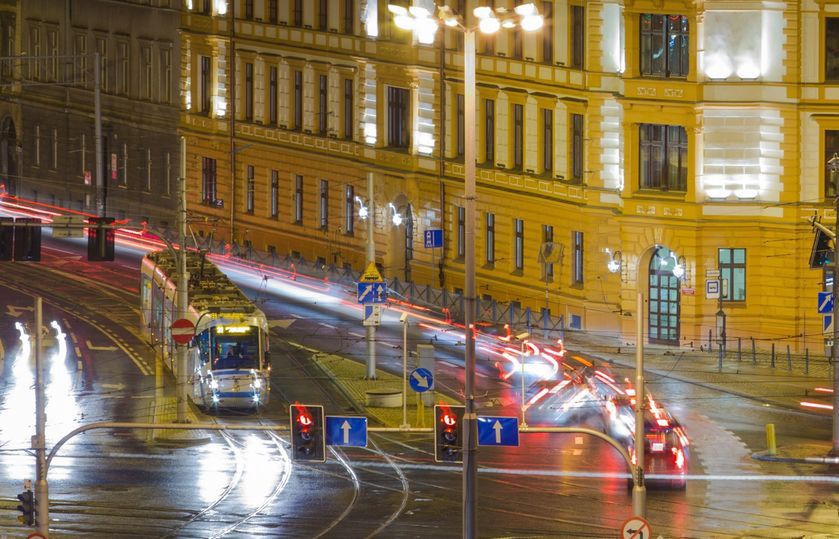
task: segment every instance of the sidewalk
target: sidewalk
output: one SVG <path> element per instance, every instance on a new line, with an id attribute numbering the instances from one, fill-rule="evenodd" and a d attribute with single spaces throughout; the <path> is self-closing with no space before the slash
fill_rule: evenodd
<path id="1" fill-rule="evenodd" d="M 649 345 L 644 346 L 644 369 L 648 381 L 653 377 L 665 377 L 699 385 L 764 403 L 813 415 L 830 416 L 830 410 L 817 410 L 801 407 L 801 401 L 814 401 L 832 404 L 832 395 L 814 393 L 814 387 L 833 387 L 833 368 L 824 357 L 810 359 L 808 374 L 804 374 L 804 366 L 793 363 L 792 370 L 788 370 L 786 355 L 776 358 L 775 368 L 770 367 L 765 357 L 753 364 L 750 354 L 744 354 L 739 361 L 730 353 L 724 357 L 721 366 L 718 354 L 706 351 Z M 564 345 L 571 351 L 579 351 L 608 363 L 628 369 L 635 369 L 635 347 L 624 345 L 617 339 L 580 332 L 567 333 Z M 776 455 L 760 452 L 754 454 L 753 459 L 779 462 L 816 463 L 831 450 L 831 442 L 827 440 L 822 444 L 779 446 Z"/>

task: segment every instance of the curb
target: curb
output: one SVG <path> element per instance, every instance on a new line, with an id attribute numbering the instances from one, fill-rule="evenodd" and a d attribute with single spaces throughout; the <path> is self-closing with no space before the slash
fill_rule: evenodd
<path id="1" fill-rule="evenodd" d="M 766 462 L 798 463 L 803 464 L 823 464 L 833 466 L 839 464 L 839 457 L 802 457 L 798 458 L 794 457 L 784 457 L 770 454 L 762 453 L 752 453 L 751 459 Z"/>

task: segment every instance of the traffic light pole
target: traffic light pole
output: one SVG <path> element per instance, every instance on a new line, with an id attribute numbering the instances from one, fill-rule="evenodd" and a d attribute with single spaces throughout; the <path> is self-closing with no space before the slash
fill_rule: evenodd
<path id="1" fill-rule="evenodd" d="M 33 448 L 36 452 L 36 461 L 35 504 L 37 528 L 40 534 L 47 538 L 49 527 L 48 494 L 45 435 L 45 425 L 46 421 L 45 406 L 45 400 L 41 358 L 42 354 L 42 338 L 41 334 L 42 322 L 42 299 L 39 295 L 35 300 L 35 381 L 36 431 Z"/>
<path id="2" fill-rule="evenodd" d="M 632 492 L 632 507 L 634 516 L 645 517 L 646 511 L 646 491 L 644 475 L 645 449 L 645 411 L 646 405 L 643 368 L 643 346 L 644 342 L 643 329 L 644 314 L 643 305 L 643 295 L 640 291 L 637 296 L 636 346 L 635 415 L 635 423 L 634 444 L 636 461 L 633 469 L 634 481 Z"/>
<path id="3" fill-rule="evenodd" d="M 833 345 L 831 346 L 833 370 L 833 395 L 834 399 L 833 406 L 833 430 L 831 456 L 839 456 L 839 317 L 839 301 L 837 301 L 837 292 L 839 288 L 837 281 L 839 277 L 839 238 L 839 156 L 835 155 L 828 162 L 831 168 L 830 173 L 836 193 L 834 204 L 836 220 L 834 227 L 834 252 L 833 282 L 832 291 L 834 299 L 833 304 Z"/>
<path id="4" fill-rule="evenodd" d="M 186 236 L 186 153 L 185 138 L 181 136 L 180 141 L 180 166 L 177 222 L 178 228 L 178 251 L 177 262 L 178 266 L 177 279 L 177 319 L 183 319 L 187 317 L 188 303 L 188 285 L 189 277 L 186 264 L 187 252 L 185 244 Z M 177 375 L 177 423 L 188 423 L 187 388 L 187 345 L 176 345 Z"/>

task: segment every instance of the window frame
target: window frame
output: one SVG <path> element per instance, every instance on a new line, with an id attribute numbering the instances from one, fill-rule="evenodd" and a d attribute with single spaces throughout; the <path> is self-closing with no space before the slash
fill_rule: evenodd
<path id="1" fill-rule="evenodd" d="M 247 165 L 246 170 L 246 180 L 245 212 L 249 214 L 254 214 L 255 198 L 255 167 L 252 165 Z"/>
<path id="2" fill-rule="evenodd" d="M 354 235 L 354 229 L 355 211 L 354 207 L 355 201 L 354 186 L 348 183 L 345 187 L 345 205 L 344 228 L 344 233 L 351 236 Z"/>
<path id="3" fill-rule="evenodd" d="M 295 205 L 294 224 L 301 225 L 303 224 L 303 209 L 304 179 L 303 175 L 295 174 L 295 188 L 294 199 Z"/>
<path id="4" fill-rule="evenodd" d="M 515 218 L 513 224 L 514 238 L 513 247 L 513 252 L 514 270 L 518 272 L 523 272 L 524 268 L 524 220 L 522 219 Z"/>
<path id="5" fill-rule="evenodd" d="M 524 163 L 523 159 L 524 155 L 524 104 L 513 103 L 512 108 L 513 147 L 512 164 L 514 169 L 522 171 Z"/>
<path id="6" fill-rule="evenodd" d="M 495 100 L 487 98 L 484 101 L 484 142 L 485 160 L 488 164 L 493 165 L 495 158 Z"/>
<path id="7" fill-rule="evenodd" d="M 543 27 L 541 32 L 542 48 L 542 63 L 552 65 L 554 60 L 554 37 L 553 0 L 544 0 L 542 3 Z"/>
<path id="8" fill-rule="evenodd" d="M 292 130 L 302 130 L 303 106 L 303 72 L 299 70 L 295 70 L 293 73 L 293 93 L 294 97 L 293 110 L 293 123 Z"/>
<path id="9" fill-rule="evenodd" d="M 570 54 L 569 52 L 570 67 L 573 69 L 583 70 L 585 67 L 585 41 L 586 37 L 585 28 L 585 6 L 576 4 L 569 6 L 569 16 L 571 27 L 571 32 L 569 32 L 570 42 Z"/>
<path id="10" fill-rule="evenodd" d="M 320 193 L 319 216 L 319 228 L 324 231 L 328 231 L 329 203 L 329 181 L 325 179 L 320 179 Z"/>
<path id="11" fill-rule="evenodd" d="M 202 55 L 199 60 L 200 68 L 200 79 L 199 90 L 200 94 L 199 98 L 200 108 L 200 112 L 209 115 L 211 111 L 211 95 L 210 91 L 211 82 L 212 64 L 211 57 Z"/>
<path id="12" fill-rule="evenodd" d="M 571 231 L 572 239 L 572 286 L 581 286 L 584 282 L 584 233 L 581 231 Z"/>
<path id="13" fill-rule="evenodd" d="M 279 215 L 279 171 L 272 168 L 271 172 L 270 183 L 270 205 L 269 209 L 270 213 L 270 218 L 274 219 L 278 219 Z"/>
<path id="14" fill-rule="evenodd" d="M 456 258 L 462 260 L 465 255 L 465 223 L 466 219 L 465 214 L 465 207 L 461 206 L 456 206 Z"/>
<path id="15" fill-rule="evenodd" d="M 328 105 L 328 77 L 324 74 L 320 74 L 318 81 L 319 81 L 318 88 L 319 95 L 318 108 L 318 131 L 321 136 L 326 135 L 328 127 L 328 113 L 327 109 Z"/>
<path id="16" fill-rule="evenodd" d="M 543 224 L 542 229 L 543 244 L 548 243 L 553 243 L 554 239 L 554 229 L 553 225 Z M 552 281 L 554 277 L 554 263 L 543 263 L 543 278 L 547 281 Z"/>
<path id="17" fill-rule="evenodd" d="M 675 14 L 661 14 L 641 13 L 638 20 L 639 30 L 639 72 L 642 77 L 652 77 L 686 79 L 690 72 L 690 21 L 688 16 Z M 678 18 L 679 24 L 674 31 L 671 24 L 674 18 Z M 658 58 L 656 58 L 656 45 L 660 42 L 661 46 Z M 649 28 L 644 28 L 647 16 L 650 21 Z M 671 40 L 674 45 L 670 46 Z"/>
<path id="18" fill-rule="evenodd" d="M 485 212 L 485 232 L 486 236 L 485 243 L 485 262 L 487 266 L 493 266 L 496 260 L 495 257 L 495 214 L 490 212 Z"/>
<path id="19" fill-rule="evenodd" d="M 254 62 L 245 62 L 245 100 L 244 121 L 252 122 L 254 118 Z"/>
<path id="20" fill-rule="evenodd" d="M 202 203 L 209 205 L 217 205 L 217 166 L 216 159 L 208 157 L 202 157 Z"/>
<path id="21" fill-rule="evenodd" d="M 409 89 L 395 86 L 387 86 L 387 134 L 388 148 L 406 149 L 410 148 L 410 113 L 411 101 Z"/>
<path id="22" fill-rule="evenodd" d="M 542 132 L 542 165 L 543 173 L 549 176 L 553 176 L 553 162 L 554 144 L 553 127 L 554 113 L 553 109 L 545 108 L 541 108 Z"/>
<path id="23" fill-rule="evenodd" d="M 571 113 L 569 122 L 571 133 L 570 140 L 571 144 L 570 161 L 570 178 L 573 183 L 582 184 L 584 179 L 584 148 L 585 137 L 584 133 L 585 127 L 585 122 L 584 115 L 581 114 Z"/>
<path id="24" fill-rule="evenodd" d="M 641 190 L 656 190 L 666 192 L 686 193 L 689 170 L 689 163 L 687 131 L 683 126 L 663 124 L 639 124 L 638 158 L 639 164 L 639 180 L 638 185 Z M 679 161 L 675 164 L 670 162 L 674 152 Z M 672 141 L 671 133 L 677 133 L 680 140 Z M 677 178 L 670 177 L 674 167 L 677 172 Z M 657 180 L 656 173 L 659 175 Z"/>
<path id="25" fill-rule="evenodd" d="M 727 303 L 745 303 L 747 296 L 746 290 L 747 278 L 747 248 L 718 248 L 718 255 L 717 259 L 721 282 L 728 279 L 727 295 L 721 286 L 720 293 L 720 301 Z M 742 279 L 742 296 L 733 297 L 735 272 L 741 275 Z M 736 262 L 736 255 L 738 252 L 742 254 L 742 262 Z M 728 252 L 728 262 L 723 262 L 723 253 Z"/>
<path id="26" fill-rule="evenodd" d="M 353 139 L 354 133 L 354 78 L 344 78 L 344 138 L 349 140 Z"/>
<path id="27" fill-rule="evenodd" d="M 465 126 L 464 122 L 465 108 L 465 98 L 464 94 L 456 94 L 456 112 L 455 116 L 456 120 L 455 130 L 456 134 L 456 157 L 463 157 L 465 152 L 465 143 L 464 139 L 465 135 Z"/>
<path id="28" fill-rule="evenodd" d="M 269 78 L 268 101 L 268 123 L 275 126 L 278 122 L 278 66 L 273 65 L 269 67 Z"/>

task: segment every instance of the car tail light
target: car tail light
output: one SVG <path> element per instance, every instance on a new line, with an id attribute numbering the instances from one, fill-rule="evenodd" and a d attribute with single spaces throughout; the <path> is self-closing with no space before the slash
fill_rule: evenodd
<path id="1" fill-rule="evenodd" d="M 657 422 L 658 425 L 662 427 L 668 427 L 669 425 L 669 423 L 667 419 L 658 419 Z"/>
<path id="2" fill-rule="evenodd" d="M 685 462 L 684 455 L 681 449 L 673 448 L 673 452 L 675 456 L 675 463 L 678 469 L 683 469 Z"/>
<path id="3" fill-rule="evenodd" d="M 666 444 L 662 442 L 655 442 L 651 443 L 651 452 L 655 453 L 659 452 L 663 452 L 665 450 L 665 446 Z"/>

